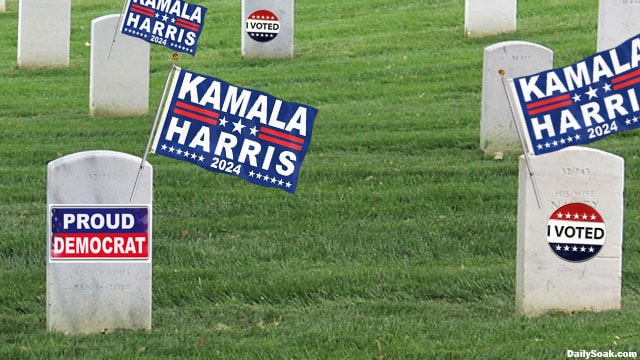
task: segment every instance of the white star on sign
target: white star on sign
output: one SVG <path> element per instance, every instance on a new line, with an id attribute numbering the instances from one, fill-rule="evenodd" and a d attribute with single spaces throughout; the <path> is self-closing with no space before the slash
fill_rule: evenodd
<path id="1" fill-rule="evenodd" d="M 238 121 L 233 123 L 234 125 L 234 127 L 232 131 L 233 132 L 237 131 L 237 132 L 241 134 L 242 133 L 242 129 L 247 126 L 242 124 L 240 119 L 238 119 Z"/>
<path id="2" fill-rule="evenodd" d="M 590 100 L 595 97 L 597 98 L 597 88 L 595 89 L 591 88 L 591 86 L 589 86 L 589 91 L 587 91 L 587 95 L 589 96 L 589 100 Z"/>
<path id="3" fill-rule="evenodd" d="M 573 97 L 573 101 L 576 102 L 580 102 L 581 100 L 581 95 L 580 95 L 576 93 Z"/>
<path id="4" fill-rule="evenodd" d="M 610 92 L 611 90 L 611 84 L 605 83 L 604 87 L 603 88 L 605 92 Z"/>
<path id="5" fill-rule="evenodd" d="M 256 136 L 256 135 L 258 131 L 256 127 L 254 126 L 250 129 L 250 133 L 252 136 Z"/>
<path id="6" fill-rule="evenodd" d="M 218 121 L 220 121 L 220 126 L 225 127 L 226 127 L 226 125 L 228 121 L 227 122 L 226 117 L 224 117 Z"/>

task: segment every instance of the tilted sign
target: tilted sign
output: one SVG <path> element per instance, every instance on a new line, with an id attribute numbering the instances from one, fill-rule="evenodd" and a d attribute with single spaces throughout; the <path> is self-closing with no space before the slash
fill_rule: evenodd
<path id="1" fill-rule="evenodd" d="M 513 79 L 510 88 L 517 111 L 516 115 L 522 122 L 529 151 L 536 155 L 552 152 L 570 146 L 591 143 L 613 133 L 634 129 L 640 127 L 640 100 L 637 95 L 640 90 L 640 34 L 626 41 L 617 47 L 588 57 L 581 61 L 568 66 Z"/>
<path id="2" fill-rule="evenodd" d="M 310 144 L 313 124 L 318 110 L 306 105 L 285 101 L 260 91 L 239 87 L 216 78 L 198 74 L 176 67 L 152 148 L 153 153 L 192 163 L 210 171 L 237 176 L 257 185 L 278 188 L 291 193 L 295 192 L 301 165 Z"/>
<path id="3" fill-rule="evenodd" d="M 179 0 L 128 0 L 126 5 L 124 18 L 121 22 L 120 33 L 142 39 L 148 42 L 165 46 L 173 50 L 195 55 L 198 41 L 204 25 L 204 19 L 207 8 Z"/>

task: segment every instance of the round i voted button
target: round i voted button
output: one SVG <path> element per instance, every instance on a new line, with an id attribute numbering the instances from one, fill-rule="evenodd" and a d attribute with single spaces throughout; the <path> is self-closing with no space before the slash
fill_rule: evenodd
<path id="1" fill-rule="evenodd" d="M 572 203 L 562 206 L 553 212 L 548 221 L 546 231 L 548 243 L 553 252 L 564 260 L 572 262 L 580 262 L 589 260 L 596 256 L 603 246 L 606 238 L 606 232 L 605 223 L 600 213 L 591 206 L 581 203 Z"/>
<path id="2" fill-rule="evenodd" d="M 258 10 L 249 15 L 246 21 L 245 30 L 252 39 L 259 42 L 267 42 L 276 38 L 280 31 L 280 22 L 277 16 L 272 12 L 268 10 Z"/>

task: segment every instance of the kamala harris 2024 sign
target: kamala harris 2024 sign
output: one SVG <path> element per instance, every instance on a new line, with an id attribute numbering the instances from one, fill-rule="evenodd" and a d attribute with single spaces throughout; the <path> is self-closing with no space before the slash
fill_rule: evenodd
<path id="1" fill-rule="evenodd" d="M 590 143 L 614 133 L 638 128 L 640 124 L 640 53 L 640 34 L 629 39 L 615 48 L 592 55 L 579 62 L 568 66 L 513 79 L 510 88 L 517 98 L 516 104 L 517 114 L 524 126 L 525 138 L 529 151 L 535 155 L 556 151 L 569 146 Z"/>
<path id="2" fill-rule="evenodd" d="M 139 38 L 148 42 L 165 46 L 173 50 L 195 55 L 198 41 L 204 25 L 204 19 L 207 8 L 179 0 L 128 0 L 125 6 L 125 13 L 121 24 L 120 33 Z"/>
<path id="3" fill-rule="evenodd" d="M 152 152 L 196 165 L 206 170 L 236 176 L 260 186 L 277 188 L 293 194 L 296 189 L 301 165 L 311 141 L 313 125 L 318 109 L 303 104 L 285 101 L 261 91 L 236 86 L 217 78 L 199 74 L 175 66 L 160 120 L 153 141 Z"/>

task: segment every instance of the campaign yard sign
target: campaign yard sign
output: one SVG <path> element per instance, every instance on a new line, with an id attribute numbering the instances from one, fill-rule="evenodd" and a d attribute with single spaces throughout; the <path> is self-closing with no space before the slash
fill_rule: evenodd
<path id="1" fill-rule="evenodd" d="M 590 143 L 614 133 L 638 128 L 640 124 L 640 101 L 638 97 L 640 90 L 640 35 L 636 35 L 615 48 L 595 54 L 571 65 L 509 80 L 509 87 L 518 118 L 523 125 L 524 138 L 529 151 L 535 155 L 556 151 L 569 146 Z"/>
<path id="2" fill-rule="evenodd" d="M 173 70 L 171 85 L 167 87 L 166 99 L 154 138 L 151 152 L 191 163 L 210 171 L 237 176 L 254 184 L 281 189 L 293 194 L 296 190 L 300 168 L 311 140 L 313 124 L 318 110 L 310 106 L 286 101 L 260 91 L 236 86 L 216 78 L 191 72 L 176 66 Z"/>
<path id="3" fill-rule="evenodd" d="M 125 9 L 124 19 L 121 23 L 120 32 L 124 34 L 142 39 L 148 42 L 165 46 L 172 50 L 195 55 L 198 41 L 204 25 L 204 19 L 206 11 L 205 7 L 185 2 L 181 0 L 128 0 Z"/>

